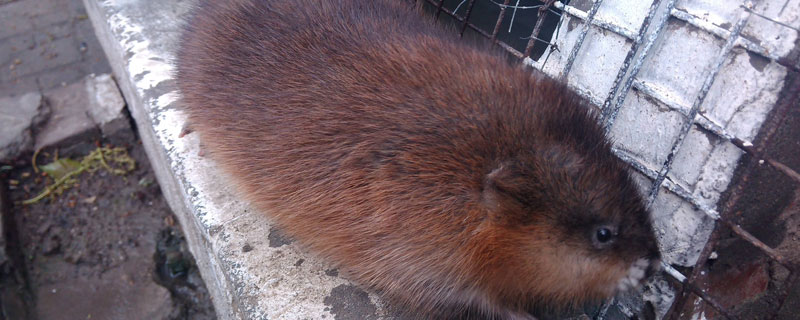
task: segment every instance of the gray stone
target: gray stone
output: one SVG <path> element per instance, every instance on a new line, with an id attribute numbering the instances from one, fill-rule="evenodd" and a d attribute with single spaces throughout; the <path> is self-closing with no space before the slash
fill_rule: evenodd
<path id="1" fill-rule="evenodd" d="M 126 130 L 130 129 L 129 122 L 124 112 L 125 108 L 125 102 L 116 83 L 110 74 L 105 74 L 94 77 L 89 77 L 86 82 L 86 87 L 90 101 L 89 114 L 93 121 L 101 130 L 104 136 L 109 136 L 121 130 Z"/>
<path id="2" fill-rule="evenodd" d="M 45 92 L 45 99 L 52 112 L 51 116 L 47 123 L 40 130 L 36 136 L 35 148 L 38 149 L 54 145 L 71 137 L 96 129 L 95 125 L 88 113 L 88 106 L 90 102 L 86 88 L 86 84 L 82 81 L 70 85 L 53 89 Z"/>
<path id="3" fill-rule="evenodd" d="M 30 150 L 33 146 L 33 140 L 31 128 L 43 119 L 42 113 L 42 96 L 37 92 L 32 92 L 16 97 L 8 97 L 0 98 L 0 160 L 12 158 L 22 152 Z"/>
<path id="4" fill-rule="evenodd" d="M 54 145 L 71 137 L 96 130 L 107 136 L 130 128 L 126 114 L 124 113 L 125 103 L 114 80 L 109 74 L 97 76 L 90 75 L 75 83 L 47 91 L 45 97 L 53 113 L 50 119 L 37 135 L 35 145 L 37 149 Z"/>

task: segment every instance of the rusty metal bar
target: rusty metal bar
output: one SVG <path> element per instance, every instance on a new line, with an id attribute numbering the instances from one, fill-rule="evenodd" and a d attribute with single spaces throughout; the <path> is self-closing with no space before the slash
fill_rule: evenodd
<path id="1" fill-rule="evenodd" d="M 495 42 L 504 49 L 510 53 L 518 58 L 523 59 L 524 57 L 522 53 L 509 45 L 501 41 Z M 471 23 L 467 22 L 467 27 L 475 31 L 485 37 L 491 40 L 491 34 Z M 444 12 L 458 21 L 463 23 L 465 19 L 459 17 L 451 11 L 445 8 L 441 8 L 441 12 Z M 431 4 L 435 4 L 440 3 L 433 0 L 424 0 Z"/>
<path id="2" fill-rule="evenodd" d="M 689 297 L 686 284 L 693 283 L 700 274 L 703 269 L 703 266 L 713 251 L 713 249 L 719 239 L 719 229 L 718 225 L 715 225 L 707 243 L 699 255 L 697 260 L 689 276 L 683 279 L 677 279 L 683 284 L 680 289 L 676 294 L 676 299 L 665 314 L 664 319 L 677 320 L 681 310 L 684 308 L 686 301 Z"/>
<path id="3" fill-rule="evenodd" d="M 764 159 L 766 156 L 764 149 L 769 143 L 775 134 L 777 130 L 785 121 L 788 116 L 790 110 L 795 107 L 797 102 L 800 98 L 800 89 L 790 90 L 790 94 L 780 98 L 776 103 L 776 107 L 773 112 L 773 116 L 769 117 L 762 126 L 764 128 L 762 132 L 758 147 L 754 146 L 749 142 L 725 135 L 731 142 L 752 156 L 753 160 L 746 163 L 745 172 L 751 172 L 758 164 L 760 159 Z M 723 208 L 733 208 L 734 204 L 738 202 L 742 192 L 740 187 L 737 187 L 723 206 Z M 784 86 L 787 88 L 800 88 L 800 78 L 800 74 L 796 73 L 788 77 L 787 82 Z M 710 130 L 718 135 L 723 136 L 724 132 L 720 133 Z"/>
<path id="4" fill-rule="evenodd" d="M 572 67 L 577 56 L 588 33 L 591 28 L 592 22 L 603 0 L 595 0 L 595 1 L 589 11 L 587 18 L 583 25 L 581 32 L 578 37 L 568 57 L 566 64 L 563 69 L 558 78 L 565 80 Z"/>
<path id="5" fill-rule="evenodd" d="M 614 33 L 633 41 L 636 38 L 637 32 L 620 25 L 614 23 L 618 21 L 608 21 L 599 16 L 594 19 L 590 22 L 594 26 Z M 553 6 L 557 9 L 559 9 L 571 16 L 579 19 L 586 22 L 589 14 L 572 6 L 565 5 L 560 1 L 556 1 Z"/>
<path id="6" fill-rule="evenodd" d="M 536 40 L 539 40 L 538 36 L 542 25 L 544 20 L 546 16 L 546 13 L 555 1 L 556 0 L 547 0 L 542 7 L 538 8 L 537 20 L 528 42 L 524 51 L 524 57 L 530 57 L 532 50 Z"/>
<path id="7" fill-rule="evenodd" d="M 655 180 L 648 199 L 648 205 L 651 205 L 659 189 L 663 187 L 677 195 L 711 217 L 729 227 L 738 236 L 757 247 L 769 257 L 790 270 L 790 277 L 797 274 L 782 255 L 762 242 L 740 227 L 720 217 L 715 209 L 701 203 L 687 190 L 665 177 L 671 168 L 671 161 L 693 124 L 700 127 L 732 143 L 746 152 L 763 160 L 793 179 L 800 182 L 800 175 L 790 168 L 765 156 L 761 151 L 752 147 L 752 143 L 740 139 L 730 134 L 723 128 L 699 113 L 698 108 L 702 103 L 722 64 L 729 55 L 732 47 L 737 45 L 775 61 L 761 47 L 755 47 L 746 39 L 738 37 L 750 14 L 742 14 L 740 20 L 731 31 L 710 30 L 702 29 L 727 40 L 713 71 L 707 78 L 692 107 L 667 105 L 687 117 L 688 121 L 684 124 L 667 160 L 659 171 L 651 169 L 621 150 L 613 149 L 615 155 L 646 176 Z M 630 88 L 639 85 L 635 79 L 646 57 L 671 17 L 683 20 L 688 19 L 674 8 L 675 0 L 670 0 L 659 24 L 649 36 L 645 37 L 661 0 L 657 0 L 651 6 L 617 77 L 603 106 L 603 116 L 605 129 L 609 131 Z M 466 14 L 463 18 L 443 7 L 443 1 L 427 0 L 431 4 L 437 5 L 437 15 L 443 11 L 461 23 L 461 34 L 469 27 L 521 59 L 528 57 L 535 41 L 544 41 L 537 38 L 545 15 L 555 1 L 550 0 L 544 5 L 540 7 L 536 25 L 524 53 L 520 52 L 501 41 L 496 40 L 510 0 L 505 0 L 503 4 L 497 3 L 501 10 L 491 34 L 479 28 L 468 21 L 475 0 L 471 0 Z M 727 310 L 699 288 L 694 283 L 706 260 L 715 247 L 719 226 L 715 226 L 712 236 L 704 248 L 691 274 L 687 277 L 672 269 L 676 274 L 667 273 L 685 284 L 684 290 L 677 297 L 667 316 L 680 311 L 691 293 L 695 294 L 723 315 L 731 319 L 736 319 Z M 590 26 L 595 25 L 603 29 L 628 37 L 611 26 L 602 25 L 593 19 L 601 0 L 595 2 L 587 17 L 576 16 L 574 12 L 560 8 L 565 12 L 584 21 L 584 28 L 570 55 L 567 66 L 562 72 L 565 76 L 570 70 Z M 643 43 L 644 47 L 641 53 L 631 67 L 630 63 Z M 623 85 L 622 80 L 630 67 L 630 74 Z M 615 97 L 617 102 L 612 105 Z"/>
<path id="8" fill-rule="evenodd" d="M 711 306 L 717 311 L 725 317 L 731 320 L 735 320 L 740 319 L 731 313 L 722 305 L 714 298 L 709 295 L 704 291 L 696 286 L 692 283 L 684 283 L 684 286 L 687 286 L 690 291 L 700 297 L 703 301 L 707 303 Z"/>
<path id="9" fill-rule="evenodd" d="M 632 85 L 646 58 L 653 46 L 655 42 L 661 34 L 667 24 L 669 13 L 674 7 L 676 0 L 670 0 L 667 4 L 666 12 L 662 15 L 660 23 L 656 27 L 656 28 L 648 37 L 642 52 L 636 60 L 628 77 L 623 86 L 622 91 L 618 93 L 614 106 L 606 111 L 607 108 L 604 107 L 603 112 L 603 119 L 606 132 L 610 132 L 619 111 Z"/>
<path id="10" fill-rule="evenodd" d="M 680 185 L 671 181 L 668 177 L 663 181 L 662 186 L 690 204 L 708 216 L 715 220 L 720 219 L 720 215 L 714 208 L 702 203 L 693 197 L 691 192 Z M 624 150 L 612 147 L 612 153 L 621 160 L 629 165 L 637 171 L 649 178 L 654 180 L 658 177 L 659 173 L 658 171 L 651 169 L 640 163 L 625 151 Z"/>
<path id="11" fill-rule="evenodd" d="M 439 16 L 443 10 L 443 5 L 445 0 L 440 0 L 437 5 L 436 11 L 435 14 L 435 20 L 438 20 Z M 433 2 L 431 1 L 429 0 L 429 2 Z"/>
<path id="12" fill-rule="evenodd" d="M 494 45 L 497 41 L 497 34 L 499 33 L 500 27 L 504 18 L 507 7 L 510 2 L 510 0 L 504 0 L 503 6 L 500 6 L 500 12 L 498 16 L 497 20 L 491 35 L 490 39 Z"/>
<path id="13" fill-rule="evenodd" d="M 736 40 L 746 24 L 750 15 L 748 11 L 743 11 L 740 16 L 720 54 L 714 64 L 711 72 L 706 78 L 700 91 L 687 116 L 687 120 L 681 130 L 664 164 L 652 186 L 647 202 L 648 207 L 652 205 L 671 166 L 674 157 L 689 131 L 694 124 L 699 108 L 702 104 L 722 65 L 729 55 L 733 47 Z M 696 265 L 692 274 L 684 283 L 691 291 L 699 296 L 722 314 L 731 319 L 735 319 L 732 315 L 703 291 L 696 288 L 692 282 L 695 278 L 702 266 Z M 675 315 L 676 310 L 680 310 L 685 302 L 686 296 L 684 291 L 681 296 L 680 300 L 676 301 L 677 305 L 672 307 L 671 310 Z M 707 244 L 704 248 L 704 253 L 708 254 L 714 244 Z M 752 241 L 759 241 L 752 236 L 747 240 Z M 718 219 L 726 224 L 731 224 L 723 219 Z M 700 264 L 708 257 L 706 256 L 702 260 L 698 260 Z M 745 232 L 739 235 L 750 235 Z"/>
<path id="14" fill-rule="evenodd" d="M 745 230 L 724 218 L 717 216 L 717 221 L 731 229 L 738 236 L 756 247 L 769 257 L 788 269 L 792 273 L 796 273 L 796 267 L 781 254 L 761 241 Z M 703 270 L 703 265 L 710 255 L 716 245 L 719 229 L 719 225 L 715 225 L 709 240 L 701 252 L 690 276 L 686 277 L 686 282 L 692 283 L 697 278 L 700 271 Z M 683 289 L 677 294 L 677 298 L 670 309 L 682 310 L 686 297 Z M 681 277 L 686 276 L 667 273 L 683 283 L 684 281 Z M 686 200 L 692 202 L 691 199 L 683 198 Z M 713 215 L 706 213 L 710 216 L 714 217 Z M 666 315 L 670 315 L 669 311 Z M 670 319 L 668 316 L 664 318 Z"/>
<path id="15" fill-rule="evenodd" d="M 743 140 L 730 134 L 723 128 L 706 117 L 702 113 L 698 113 L 695 119 L 695 124 L 704 129 L 713 133 L 723 140 L 730 142 L 742 150 L 766 162 L 791 178 L 797 182 L 800 182 L 800 173 L 777 161 L 760 151 L 754 148 L 751 142 Z M 692 109 L 682 105 L 678 105 L 673 101 L 664 98 L 655 90 L 647 84 L 636 80 L 633 86 L 637 89 L 665 105 L 671 109 L 679 113 L 688 118 Z M 796 91 L 793 96 L 797 96 Z"/>
<path id="16" fill-rule="evenodd" d="M 773 320 L 777 319 L 779 315 L 779 312 L 783 307 L 788 299 L 792 289 L 791 284 L 796 282 L 800 278 L 800 274 L 795 270 L 790 270 L 790 274 L 787 278 L 785 282 L 787 284 L 783 289 L 782 296 L 778 305 L 775 313 L 770 319 Z"/>
<path id="17" fill-rule="evenodd" d="M 461 27 L 459 36 L 462 37 L 467 27 L 468 21 L 474 5 L 475 4 L 475 0 L 471 0 L 468 4 L 464 18 L 464 21 Z"/>
<path id="18" fill-rule="evenodd" d="M 660 186 L 670 169 L 673 161 L 678 150 L 682 145 L 684 140 L 695 121 L 695 118 L 709 90 L 720 70 L 723 64 L 730 54 L 733 47 L 736 41 L 747 22 L 750 16 L 749 11 L 743 10 L 738 21 L 731 31 L 730 36 L 723 47 L 720 54 L 712 66 L 711 72 L 706 78 L 693 104 L 687 120 L 682 127 L 676 140 L 652 187 L 647 200 L 648 207 L 653 203 L 658 193 Z M 752 7 L 752 1 L 748 4 Z"/>
<path id="19" fill-rule="evenodd" d="M 729 133 L 723 128 L 706 117 L 702 113 L 698 113 L 695 119 L 695 124 L 708 131 L 713 133 L 723 140 L 730 142 L 742 150 L 766 162 L 799 183 L 800 181 L 800 173 L 777 161 L 762 152 L 752 147 L 752 143 L 736 137 Z M 682 105 L 678 105 L 673 101 L 663 97 L 654 89 L 648 84 L 635 80 L 633 87 L 646 94 L 652 98 L 662 103 L 671 109 L 681 114 L 689 118 L 691 109 Z M 793 96 L 797 96 L 796 91 Z"/>
<path id="20" fill-rule="evenodd" d="M 725 219 L 718 220 L 731 229 L 736 235 L 755 246 L 773 260 L 779 263 L 788 269 L 790 273 L 786 286 L 790 285 L 797 276 L 797 269 L 779 253 L 737 225 Z M 714 299 L 698 288 L 693 284 L 708 257 L 715 246 L 719 225 L 716 225 L 711 238 L 704 248 L 694 268 L 691 276 L 684 283 L 689 286 L 690 290 L 726 317 L 733 318 L 722 305 L 716 303 Z M 719 130 L 710 130 L 715 134 L 729 141 L 744 151 L 756 157 L 751 163 L 758 159 L 760 164 L 765 161 L 795 181 L 800 182 L 800 174 L 783 164 L 768 157 L 759 149 L 753 148 L 752 143 L 744 141 Z M 665 318 L 676 320 L 688 297 L 684 288 L 667 313 Z M 782 115 L 776 124 L 781 125 L 789 108 L 779 108 L 778 113 Z M 780 300 L 781 306 L 788 297 L 788 290 Z M 762 143 L 766 144 L 772 134 L 768 131 L 766 139 Z M 779 307 L 772 316 L 774 320 L 778 315 Z M 750 7 L 744 7 L 750 11 L 753 3 L 748 3 Z M 793 90 L 792 96 L 797 96 L 797 90 Z M 735 199 L 731 201 L 737 201 L 738 197 L 734 194 Z M 787 98 L 796 101 L 796 97 Z M 728 207 L 732 205 L 729 198 Z M 747 169 L 752 170 L 753 164 Z"/>
<path id="21" fill-rule="evenodd" d="M 769 164 L 776 169 L 780 171 L 790 178 L 796 182 L 800 183 L 800 173 L 797 172 L 784 164 L 773 159 L 761 151 L 754 148 L 751 143 L 742 140 L 734 137 L 730 141 L 735 145 L 741 149 L 749 153 L 755 157 Z"/>
<path id="22" fill-rule="evenodd" d="M 698 17 L 692 15 L 685 11 L 673 8 L 671 11 L 671 15 L 676 18 L 686 22 L 691 25 L 716 36 L 722 39 L 726 39 L 730 36 L 730 31 Z M 785 67 L 799 72 L 797 65 L 794 65 L 757 43 L 745 38 L 738 38 L 735 44 L 744 48 L 749 51 L 757 54 L 770 60 L 778 63 Z M 773 19 L 763 17 L 765 19 L 774 23 L 781 24 Z M 747 11 L 753 13 L 753 10 L 746 7 L 743 8 Z"/>
<path id="23" fill-rule="evenodd" d="M 791 90 L 789 95 L 782 97 L 776 104 L 776 108 L 772 116 L 765 121 L 764 128 L 759 143 L 761 147 L 754 147 L 750 144 L 737 139 L 732 142 L 753 156 L 752 160 L 747 162 L 744 169 L 746 173 L 745 179 L 755 168 L 760 163 L 759 156 L 764 154 L 764 149 L 769 143 L 780 126 L 784 124 L 790 110 L 796 106 L 796 102 L 800 95 L 800 90 Z M 795 282 L 800 275 L 797 262 L 785 261 L 782 265 L 788 269 L 790 274 L 785 282 L 788 286 Z M 730 194 L 731 195 L 722 207 L 725 208 L 733 208 L 738 201 L 742 193 L 741 185 Z M 800 75 L 796 74 L 789 77 L 785 86 L 788 88 L 800 88 Z M 787 287 L 782 294 L 779 305 L 776 309 L 776 313 L 770 319 L 776 319 L 778 315 L 777 312 L 788 298 L 790 293 L 790 287 Z M 755 246 L 763 251 L 763 247 L 769 248 L 768 252 L 774 250 L 766 245 L 761 246 L 754 244 Z M 750 235 L 742 237 L 745 241 L 749 241 L 754 238 Z M 712 248 L 715 243 L 707 243 L 707 247 Z M 768 257 L 774 260 L 774 257 L 765 251 Z M 779 253 L 773 255 L 783 257 Z M 717 232 L 715 227 L 715 231 L 712 235 Z"/>
<path id="24" fill-rule="evenodd" d="M 800 33 L 800 28 L 795 27 L 781 21 L 779 21 L 761 14 L 753 10 L 753 8 L 745 7 L 747 6 L 742 6 L 744 9 L 748 11 L 754 15 L 782 26 L 793 30 L 799 33 Z M 788 0 L 786 3 L 788 4 Z"/>
<path id="25" fill-rule="evenodd" d="M 792 269 L 791 265 L 786 260 L 784 256 L 778 252 L 762 242 L 751 234 L 743 229 L 739 226 L 723 218 L 720 222 L 721 222 L 728 227 L 735 233 L 740 237 L 744 239 L 752 244 L 758 248 L 771 258 L 787 268 Z"/>
<path id="26" fill-rule="evenodd" d="M 632 44 L 614 81 L 606 99 L 601 108 L 602 112 L 602 118 L 606 118 L 610 106 L 620 87 L 622 80 L 627 73 L 631 65 L 631 60 L 633 59 L 644 40 L 644 36 L 648 29 L 657 9 L 661 5 L 661 0 L 655 0 L 651 5 L 645 18 L 640 26 L 637 35 Z"/>
<path id="27" fill-rule="evenodd" d="M 790 168 L 782 163 L 778 162 L 773 159 L 766 159 L 767 162 L 777 169 L 781 171 L 788 176 L 797 182 L 800 182 L 800 174 Z"/>
<path id="28" fill-rule="evenodd" d="M 670 273 L 666 273 L 671 276 L 683 284 L 677 293 L 675 300 L 664 316 L 664 319 L 674 320 L 678 320 L 685 305 L 691 293 L 695 294 L 726 318 L 734 320 L 738 318 L 732 314 L 722 305 L 718 301 L 703 290 L 697 287 L 694 283 L 704 269 L 704 265 L 711 254 L 719 238 L 719 227 L 715 226 L 708 242 L 701 252 L 689 276 L 682 279 Z"/>

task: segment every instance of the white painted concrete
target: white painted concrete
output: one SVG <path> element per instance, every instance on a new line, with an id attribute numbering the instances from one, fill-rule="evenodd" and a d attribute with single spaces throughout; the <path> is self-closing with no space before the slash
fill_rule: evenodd
<path id="1" fill-rule="evenodd" d="M 265 215 L 256 213 L 234 196 L 226 181 L 211 160 L 198 155 L 200 148 L 196 135 L 179 136 L 185 122 L 185 115 L 176 107 L 180 102 L 180 95 L 171 84 L 173 53 L 182 21 L 189 9 L 190 1 L 85 0 L 86 7 L 120 84 L 164 194 L 183 228 L 221 319 L 309 319 L 333 318 L 330 306 L 323 303 L 333 288 L 349 282 L 325 272 L 329 267 L 294 244 L 270 245 L 271 224 Z"/>

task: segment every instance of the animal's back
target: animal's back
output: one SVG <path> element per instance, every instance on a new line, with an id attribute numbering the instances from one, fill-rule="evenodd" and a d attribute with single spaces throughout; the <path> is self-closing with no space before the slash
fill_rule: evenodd
<path id="1" fill-rule="evenodd" d="M 233 1 L 202 1 L 188 27 L 178 53 L 178 82 L 192 129 L 199 133 L 209 154 L 233 176 L 248 200 L 266 212 L 304 244 L 341 266 L 351 277 L 401 303 L 428 311 L 459 301 L 464 303 L 493 304 L 503 297 L 530 297 L 516 274 L 506 274 L 499 265 L 515 262 L 516 250 L 485 239 L 503 238 L 488 226 L 485 192 L 487 175 L 523 150 L 542 150 L 541 145 L 568 145 L 553 150 L 601 150 L 599 157 L 611 157 L 602 132 L 585 110 L 585 103 L 559 83 L 531 77 L 529 73 L 509 66 L 500 55 L 469 45 L 425 19 L 407 1 L 275 1 L 237 0 Z M 509 307 L 519 309 L 527 303 L 518 302 Z"/>
<path id="2" fill-rule="evenodd" d="M 522 135 L 536 136 L 535 110 L 526 106 L 537 94 L 518 89 L 532 84 L 529 74 L 511 69 L 499 56 L 487 54 L 432 26 L 432 21 L 423 20 L 412 6 L 400 1 L 320 1 L 301 5 L 294 1 L 236 1 L 203 1 L 185 36 L 179 55 L 178 78 L 191 126 L 200 133 L 207 148 L 240 182 L 250 199 L 284 220 L 303 220 L 304 229 L 293 233 L 324 233 L 322 249 L 330 247 L 329 238 L 369 221 L 362 232 L 347 232 L 361 236 L 393 229 L 392 234 L 373 234 L 387 243 L 385 237 L 405 238 L 404 232 L 413 233 L 424 246 L 435 246 L 438 230 L 426 230 L 419 213 L 430 212 L 430 218 L 463 220 L 480 195 L 484 178 L 504 152 L 511 152 L 530 139 L 517 139 Z M 558 95 L 564 88 L 548 83 L 535 89 Z M 350 239 L 350 234 L 341 234 L 343 244 L 377 239 Z M 353 195 L 366 200 L 353 204 Z M 438 223 L 429 225 L 439 229 L 446 224 Z M 291 230 L 296 223 L 283 223 Z M 336 217 L 327 220 L 319 214 Z M 317 237 L 308 236 L 312 245 Z"/>

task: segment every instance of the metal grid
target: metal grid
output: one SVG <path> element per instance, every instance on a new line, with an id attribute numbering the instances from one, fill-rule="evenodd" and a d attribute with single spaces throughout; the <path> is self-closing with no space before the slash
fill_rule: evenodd
<path id="1" fill-rule="evenodd" d="M 583 22 L 579 35 L 558 78 L 565 79 L 572 68 L 585 39 L 592 27 L 612 32 L 633 42 L 605 100 L 600 107 L 604 128 L 610 131 L 628 93 L 633 88 L 682 115 L 684 121 L 665 162 L 659 170 L 651 169 L 624 151 L 614 148 L 613 152 L 637 171 L 654 181 L 647 196 L 647 207 L 652 205 L 661 189 L 667 189 L 717 222 L 691 273 L 687 276 L 664 263 L 665 273 L 681 284 L 676 298 L 664 318 L 669 319 L 679 319 L 681 310 L 691 294 L 695 294 L 725 317 L 736 320 L 734 314 L 694 283 L 714 249 L 721 224 L 730 229 L 738 236 L 758 248 L 771 259 L 787 268 L 790 272 L 789 279 L 796 279 L 800 273 L 795 262 L 788 261 L 782 255 L 728 219 L 728 214 L 720 214 L 715 208 L 705 204 L 685 188 L 667 178 L 677 153 L 691 129 L 695 127 L 714 134 L 723 141 L 731 143 L 747 154 L 768 164 L 800 184 L 800 174 L 765 154 L 762 146 L 755 147 L 751 142 L 737 137 L 699 111 L 724 62 L 729 58 L 734 47 L 739 47 L 777 63 L 791 71 L 797 72 L 800 61 L 791 61 L 777 56 L 758 44 L 740 36 L 752 15 L 772 23 L 776 23 L 800 33 L 798 29 L 752 11 L 758 1 L 746 1 L 741 4 L 738 20 L 729 30 L 707 22 L 675 7 L 676 0 L 654 0 L 637 31 L 632 31 L 613 22 L 595 19 L 603 0 L 594 0 L 587 12 L 554 0 L 541 0 L 541 5 L 524 7 L 511 5 L 511 0 L 498 1 L 490 0 L 501 8 L 494 28 L 490 33 L 472 24 L 469 20 L 475 0 L 469 0 L 465 15 L 460 15 L 444 7 L 445 0 L 423 0 L 436 7 L 436 18 L 443 12 L 461 24 L 461 35 L 470 28 L 523 61 L 527 65 L 543 69 L 547 61 L 547 56 L 543 62 L 533 61 L 530 57 L 535 41 L 546 42 L 551 50 L 558 50 L 554 42 L 538 38 L 545 12 L 549 11 L 561 15 L 566 14 Z M 711 65 L 711 71 L 705 78 L 699 92 L 691 106 L 686 106 L 662 96 L 651 85 L 638 80 L 637 76 L 645 60 L 670 19 L 678 19 L 726 41 L 721 51 Z M 524 53 L 497 39 L 499 28 L 509 9 L 538 9 L 539 16 Z M 793 101 L 797 101 L 799 90 L 795 88 L 784 102 L 776 108 L 778 117 L 785 117 Z M 601 311 L 597 318 L 605 318 L 608 304 Z M 634 314 L 623 306 L 621 311 L 629 316 Z M 659 16 L 657 25 L 651 26 L 657 12 Z M 783 296 L 781 303 L 787 298 L 788 294 Z M 662 4 L 666 8 L 659 11 Z"/>

